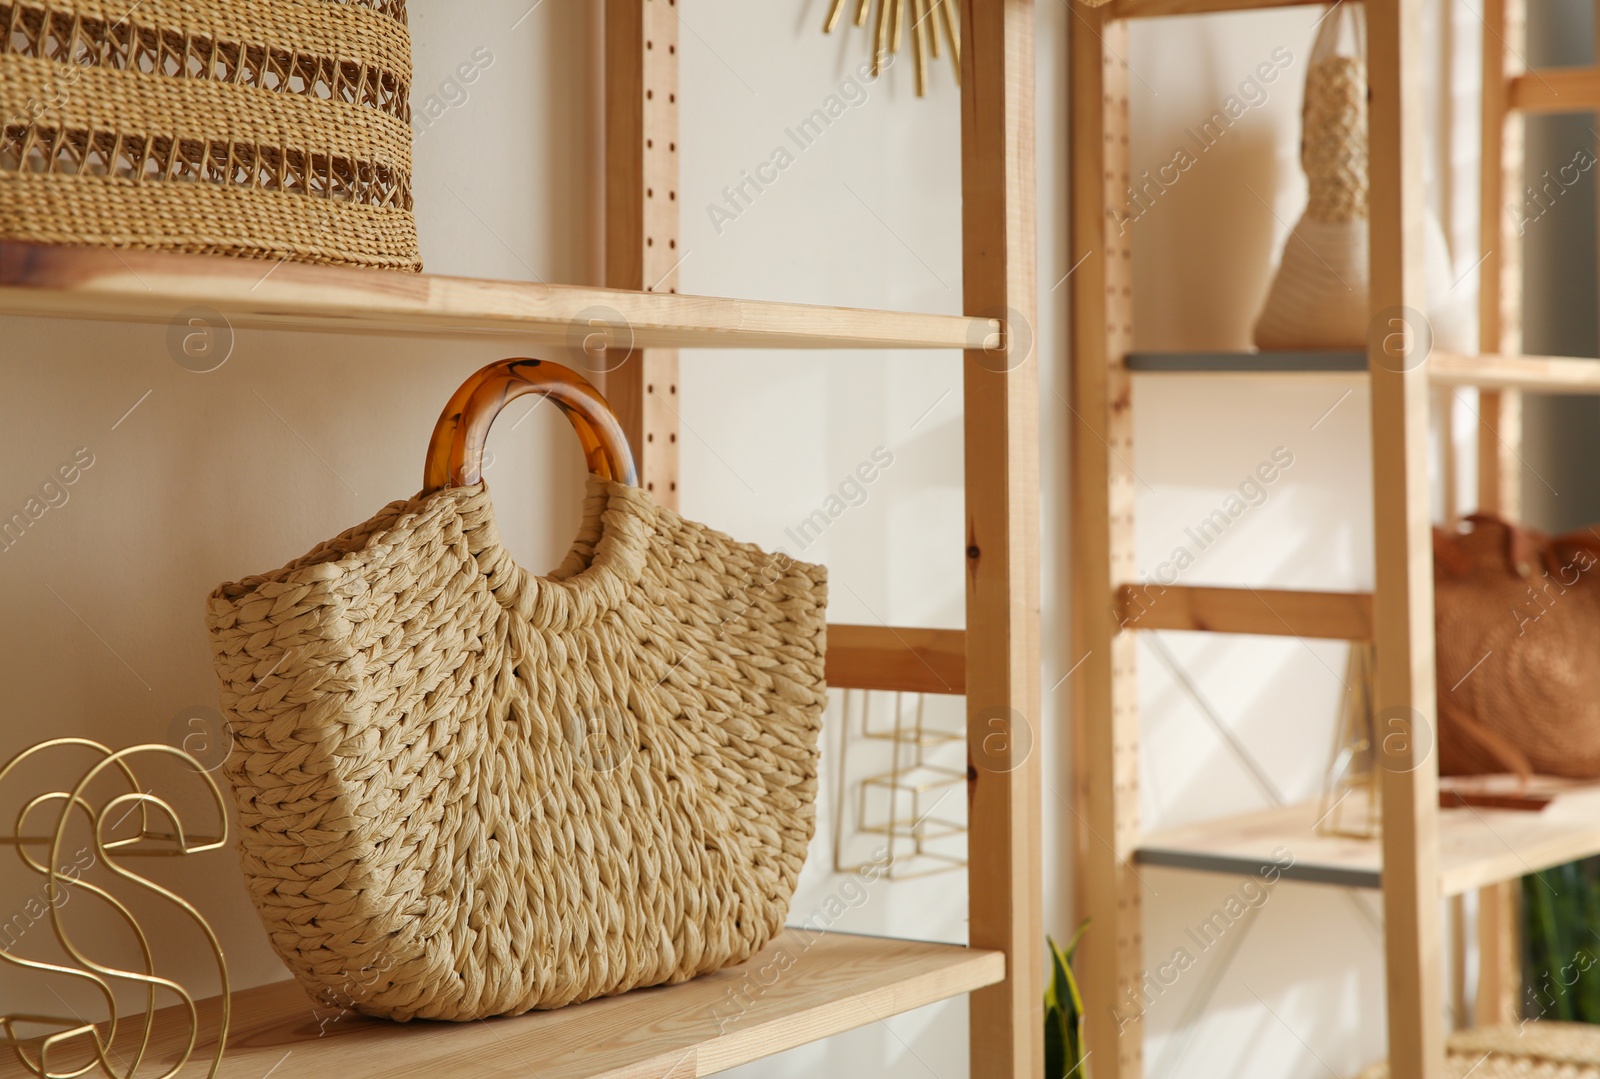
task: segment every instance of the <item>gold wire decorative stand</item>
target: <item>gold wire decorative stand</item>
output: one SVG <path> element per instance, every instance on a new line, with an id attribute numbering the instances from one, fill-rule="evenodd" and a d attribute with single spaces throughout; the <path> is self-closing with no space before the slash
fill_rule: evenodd
<path id="1" fill-rule="evenodd" d="M 965 822 L 939 811 L 953 795 L 959 799 L 968 779 L 965 770 L 928 760 L 932 750 L 966 740 L 963 732 L 931 728 L 926 721 L 926 694 L 893 692 L 891 725 L 882 729 L 872 727 L 872 691 L 846 689 L 842 696 L 842 740 L 834 828 L 834 871 L 850 874 L 865 869 L 865 863 L 847 864 L 844 851 L 851 824 L 846 812 L 851 784 L 850 747 L 854 739 L 886 745 L 890 755 L 890 770 L 866 775 L 857 784 L 854 833 L 884 837 L 888 864 L 883 876 L 892 880 L 904 880 L 965 868 L 968 859 L 945 848 L 968 831 Z M 871 806 L 875 793 L 883 804 L 882 816 L 875 819 Z M 908 721 L 905 697 L 910 697 L 912 718 Z M 852 720 L 859 715 L 859 736 Z"/>
<path id="2" fill-rule="evenodd" d="M 1375 752 L 1374 651 L 1370 642 L 1351 642 L 1345 681 L 1348 688 L 1335 738 L 1332 758 L 1324 784 L 1316 829 L 1320 834 L 1369 839 L 1380 835 L 1381 807 L 1377 757 Z"/>
<path id="3" fill-rule="evenodd" d="M 86 982 L 98 991 L 107 1019 L 88 1022 L 79 1015 L 0 1014 L 0 1046 L 10 1047 L 28 1073 L 41 1079 L 75 1079 L 94 1071 L 113 1079 L 132 1079 L 141 1070 L 156 1034 L 158 1001 L 170 993 L 188 1016 L 189 1034 L 178 1060 L 158 1075 L 147 1067 L 140 1079 L 171 1079 L 187 1066 L 203 1034 L 195 997 L 182 985 L 158 974 L 151 939 L 124 898 L 141 891 L 176 908 L 199 928 L 215 960 L 221 984 L 221 1011 L 208 1075 L 215 1076 L 223 1057 L 229 1024 L 229 980 L 225 959 L 215 933 L 191 902 L 121 864 L 127 859 L 188 856 L 219 849 L 227 843 L 228 819 L 219 786 L 199 761 L 173 746 L 151 744 L 115 751 L 93 740 L 62 737 L 31 746 L 0 766 L 0 791 L 50 771 L 51 758 L 88 752 L 95 759 L 70 788 L 26 796 L 10 836 L 0 836 L 0 846 L 13 846 L 26 869 L 44 879 L 39 893 L 24 908 L 30 925 L 47 919 L 56 943 L 72 965 L 16 955 L 10 933 L 0 950 L 0 962 L 29 971 Z M 128 970 L 96 961 L 70 934 L 62 913 L 77 894 L 96 899 L 130 932 L 139 953 L 138 969 Z M 172 803 L 141 781 L 132 764 L 141 759 L 166 758 L 188 768 L 203 785 L 219 821 L 216 835 L 197 835 L 187 830 Z M 118 990 L 143 997 L 142 1018 L 121 1012 Z M 78 827 L 87 829 L 90 839 L 69 853 L 68 838 Z M 99 865 L 107 882 L 94 884 L 83 875 Z M 55 993 L 70 1013 L 73 1007 Z"/>

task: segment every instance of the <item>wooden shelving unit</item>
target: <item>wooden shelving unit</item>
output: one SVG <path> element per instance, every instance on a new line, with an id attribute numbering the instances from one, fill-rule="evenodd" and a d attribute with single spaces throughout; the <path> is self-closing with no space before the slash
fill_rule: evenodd
<path id="1" fill-rule="evenodd" d="M 1136 1079 L 1143 1074 L 1142 1010 L 1113 1010 L 1138 996 L 1144 971 L 1139 863 L 1196 871 L 1254 875 L 1286 847 L 1295 856 L 1288 880 L 1383 890 L 1390 1073 L 1408 1079 L 1443 1079 L 1445 902 L 1475 889 L 1479 896 L 1477 1023 L 1510 1021 L 1518 1002 L 1514 879 L 1600 850 L 1600 785 L 1568 790 L 1541 813 L 1439 807 L 1437 761 L 1429 751 L 1435 714 L 1429 408 L 1437 389 L 1478 388 L 1478 508 L 1519 518 L 1520 393 L 1600 393 L 1600 360 L 1521 355 L 1520 237 L 1505 208 L 1522 191 L 1520 111 L 1588 110 L 1600 103 L 1600 70 L 1522 73 L 1523 0 L 1489 0 L 1484 6 L 1480 354 L 1388 355 L 1380 342 L 1367 354 L 1136 353 L 1130 245 L 1108 214 L 1128 187 L 1127 19 L 1284 6 L 1271 0 L 1117 0 L 1098 10 L 1078 4 L 1071 22 L 1073 198 L 1070 262 L 1074 267 L 1073 439 L 1074 640 L 1077 779 L 1079 905 L 1093 924 L 1079 955 L 1096 1079 Z M 1366 378 L 1370 387 L 1376 578 L 1372 594 L 1136 585 L 1132 405 L 1135 379 L 1187 376 L 1281 377 L 1287 374 Z M 1381 841 L 1317 835 L 1319 806 L 1290 806 L 1148 835 L 1140 825 L 1136 632 L 1157 628 L 1372 641 L 1377 657 L 1376 710 L 1387 731 L 1411 735 L 1385 744 Z M 1365 0 L 1368 26 L 1371 310 L 1426 309 L 1423 264 L 1421 24 L 1418 0 Z"/>
<path id="2" fill-rule="evenodd" d="M 316 1006 L 297 983 L 285 982 L 233 994 L 230 1047 L 218 1075 L 223 1079 L 260 1079 L 268 1074 L 373 1079 L 401 1075 L 510 1077 L 548 1079 L 635 1079 L 649 1075 L 678 1079 L 709 1074 L 1003 981 L 1006 972 L 1005 955 L 992 951 L 851 935 L 789 931 L 749 964 L 752 970 L 784 969 L 769 987 L 735 967 L 677 986 L 648 989 L 558 1010 L 463 1024 L 418 1021 L 406 1024 L 370 1019 L 336 1007 Z M 157 1022 L 162 1035 L 153 1045 L 143 1067 L 154 1076 L 179 1061 L 190 1023 L 173 1008 Z M 0 1079 L 24 1079 L 31 1074 L 8 1052 L 0 1061 Z M 201 1029 L 216 1030 L 219 997 L 202 1003 Z M 215 1037 L 195 1049 L 200 1060 L 214 1052 Z"/>
<path id="3" fill-rule="evenodd" d="M 677 291 L 677 17 L 670 0 L 606 0 L 606 287 L 478 280 L 122 251 L 0 243 L 0 315 L 167 323 L 193 307 L 228 318 L 235 327 L 373 334 L 496 335 L 573 365 L 598 331 L 609 344 L 603 388 L 628 432 L 645 487 L 669 507 L 678 497 L 676 401 L 679 348 L 940 349 L 964 351 L 966 631 L 879 626 L 836 626 L 828 660 L 829 681 L 843 687 L 965 694 L 968 713 L 969 947 L 804 932 L 787 932 L 751 963 L 678 986 L 645 990 L 554 1012 L 469 1024 L 385 1023 L 344 1016 L 334 1023 L 292 982 L 237 993 L 224 1075 L 258 1079 L 278 1069 L 295 1076 L 472 1075 L 642 1079 L 704 1075 L 945 999 L 970 993 L 970 1074 L 977 1079 L 1042 1076 L 1043 896 L 1040 842 L 1040 764 L 1033 727 L 1039 722 L 1037 356 L 1007 320 L 1036 321 L 1033 150 L 1033 5 L 1031 0 L 971 0 L 961 9 L 963 234 L 965 318 L 681 295 Z M 22 1074 L 8 1055 L 0 1076 Z M 755 984 L 748 1007 L 736 1002 Z"/>

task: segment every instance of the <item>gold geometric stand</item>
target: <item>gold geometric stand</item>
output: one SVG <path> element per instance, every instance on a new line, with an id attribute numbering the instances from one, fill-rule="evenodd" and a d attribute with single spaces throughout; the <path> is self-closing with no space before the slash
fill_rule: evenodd
<path id="1" fill-rule="evenodd" d="M 1368 839 L 1377 838 L 1381 831 L 1381 807 L 1376 738 L 1376 719 L 1373 701 L 1374 669 L 1374 651 L 1370 642 L 1351 642 L 1345 680 L 1348 691 L 1343 704 L 1331 762 L 1324 783 L 1316 830 L 1321 834 Z"/>
<path id="2" fill-rule="evenodd" d="M 97 990 L 108 1017 L 100 1022 L 48 1014 L 0 1014 L 0 1046 L 9 1046 L 27 1071 L 40 1079 L 74 1079 L 95 1070 L 114 1079 L 129 1079 L 139 1072 L 156 1032 L 155 1012 L 172 994 L 188 1013 L 187 1046 L 164 1073 L 147 1068 L 140 1078 L 169 1079 L 185 1068 L 202 1034 L 194 996 L 180 984 L 158 974 L 152 941 L 124 900 L 143 892 L 175 907 L 199 928 L 215 960 L 222 987 L 222 1007 L 209 1074 L 214 1076 L 222 1059 L 229 1023 L 229 983 L 225 959 L 214 932 L 190 902 L 120 864 L 126 859 L 188 856 L 222 848 L 227 843 L 228 817 L 216 781 L 195 758 L 169 745 L 144 745 L 117 751 L 88 739 L 62 738 L 32 746 L 0 767 L 0 792 L 48 772 L 49 758 L 89 754 L 94 760 L 70 788 L 25 795 L 12 835 L 0 837 L 0 846 L 13 846 L 25 868 L 43 879 L 39 891 L 6 926 L 0 945 L 0 962 L 31 971 L 83 981 Z M 133 763 L 162 757 L 186 767 L 208 792 L 218 823 L 214 835 L 197 836 L 185 828 L 173 805 L 140 780 Z M 62 915 L 81 896 L 95 898 L 90 910 L 127 927 L 138 946 L 138 969 L 127 970 L 95 961 L 73 938 Z M 44 939 L 27 931 L 45 920 L 70 965 L 16 954 L 19 944 L 37 949 Z M 117 990 L 133 987 L 143 996 L 143 1017 L 126 1016 L 120 1012 Z M 98 866 L 103 883 L 92 883 L 84 875 Z M 76 850 L 67 839 L 78 831 Z"/>
<path id="3" fill-rule="evenodd" d="M 954 796 L 959 807 L 968 777 L 965 770 L 937 760 L 939 748 L 966 742 L 964 732 L 931 728 L 926 723 L 926 694 L 893 692 L 891 706 L 892 721 L 887 727 L 872 727 L 874 693 L 870 690 L 843 690 L 841 767 L 835 819 L 834 868 L 836 873 L 854 873 L 864 868 L 864 864 L 847 864 L 843 851 L 850 831 L 845 812 L 850 781 L 850 745 L 855 738 L 887 747 L 891 768 L 864 776 L 858 783 L 854 834 L 884 837 L 888 863 L 883 875 L 888 879 L 910 879 L 963 868 L 968 862 L 960 839 L 967 833 L 966 823 L 950 812 L 949 801 Z M 855 716 L 859 716 L 859 735 L 853 732 Z M 890 699 L 890 694 L 875 694 L 880 699 Z"/>

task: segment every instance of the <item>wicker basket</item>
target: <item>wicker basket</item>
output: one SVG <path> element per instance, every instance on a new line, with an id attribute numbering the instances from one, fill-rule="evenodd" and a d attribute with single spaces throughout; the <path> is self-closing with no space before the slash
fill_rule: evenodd
<path id="1" fill-rule="evenodd" d="M 0 238 L 58 244 L 85 244 L 411 270 L 421 269 L 411 197 L 410 55 L 403 0 L 0 0 Z"/>
<path id="2" fill-rule="evenodd" d="M 1449 1037 L 1446 1074 L 1451 1079 L 1505 1079 L 1600 1079 L 1600 1026 L 1532 1021 L 1520 1026 L 1493 1027 L 1463 1031 Z M 1358 1079 L 1388 1079 L 1389 1071 L 1386 1063 L 1379 1063 L 1365 1070 Z"/>

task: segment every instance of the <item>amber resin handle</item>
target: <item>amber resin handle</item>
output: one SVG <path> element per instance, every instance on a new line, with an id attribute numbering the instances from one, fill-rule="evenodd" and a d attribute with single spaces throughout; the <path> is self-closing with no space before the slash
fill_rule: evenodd
<path id="1" fill-rule="evenodd" d="M 423 492 L 429 494 L 450 486 L 469 486 L 480 482 L 484 450 L 491 425 L 507 403 L 532 392 L 549 398 L 565 414 L 579 436 L 590 473 L 631 486 L 637 486 L 636 469 L 625 434 L 612 411 L 598 391 L 577 372 L 558 364 L 527 357 L 494 362 L 475 373 L 455 391 L 442 413 L 431 438 L 425 468 Z"/>

